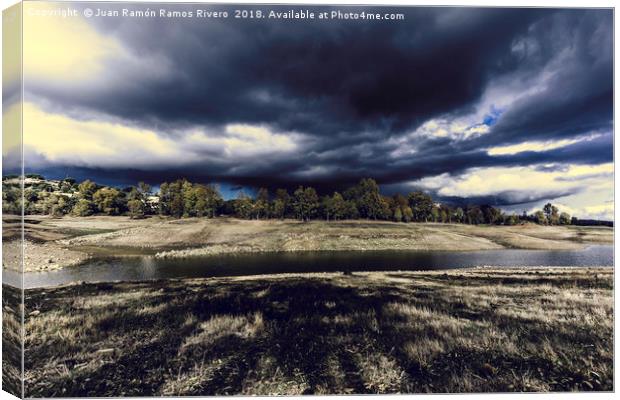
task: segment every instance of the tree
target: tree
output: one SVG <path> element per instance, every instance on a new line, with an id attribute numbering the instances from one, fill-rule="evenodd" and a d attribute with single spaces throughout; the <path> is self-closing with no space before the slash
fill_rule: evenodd
<path id="1" fill-rule="evenodd" d="M 484 205 L 480 207 L 484 217 L 484 222 L 488 224 L 495 224 L 501 221 L 502 219 L 502 215 L 501 210 L 489 205 Z"/>
<path id="2" fill-rule="evenodd" d="M 195 189 L 193 184 L 186 180 L 183 180 L 180 184 L 181 189 L 182 203 L 182 211 L 181 213 L 183 217 L 191 217 L 196 216 L 196 206 L 197 198 Z"/>
<path id="3" fill-rule="evenodd" d="M 217 186 L 213 185 L 208 185 L 205 187 L 206 193 L 206 211 L 205 215 L 215 218 L 217 214 L 223 205 L 224 202 L 222 197 Z"/>
<path id="4" fill-rule="evenodd" d="M 299 188 L 294 192 L 293 199 L 293 206 L 295 213 L 296 217 L 303 221 L 307 221 L 314 216 L 319 206 L 319 202 L 317 193 L 314 189 L 310 187 L 304 188 L 303 186 L 299 186 Z"/>
<path id="5" fill-rule="evenodd" d="M 402 207 L 403 216 L 403 220 L 406 222 L 411 222 L 413 219 L 413 212 L 411 208 L 408 205 L 403 208 Z"/>
<path id="6" fill-rule="evenodd" d="M 512 226 L 512 225 L 516 225 L 519 223 L 519 219 L 518 215 L 514 214 L 512 214 L 512 215 L 504 217 L 504 224 Z"/>
<path id="7" fill-rule="evenodd" d="M 342 219 L 358 219 L 360 216 L 356 203 L 352 200 L 347 200 L 349 201 L 345 201 L 344 210 L 345 208 L 345 215 Z"/>
<path id="8" fill-rule="evenodd" d="M 108 215 L 119 215 L 121 207 L 120 198 L 120 193 L 117 189 L 105 187 L 98 190 L 93 194 L 93 201 L 95 205 L 99 211 Z"/>
<path id="9" fill-rule="evenodd" d="M 397 206 L 394 211 L 393 218 L 395 222 L 401 222 L 403 218 L 403 213 L 400 206 Z"/>
<path id="10" fill-rule="evenodd" d="M 332 195 L 330 206 L 331 204 L 331 212 L 332 218 L 336 220 L 340 220 L 346 218 L 348 214 L 348 208 L 347 203 L 339 192 L 334 192 L 333 197 Z"/>
<path id="11" fill-rule="evenodd" d="M 543 210 L 545 216 L 548 224 L 558 224 L 559 222 L 559 212 L 558 208 L 550 203 L 548 203 L 544 205 Z"/>
<path id="12" fill-rule="evenodd" d="M 177 218 L 181 218 L 185 213 L 185 204 L 186 202 L 183 195 L 183 187 L 185 180 L 178 180 L 171 183 L 167 186 L 168 192 L 166 198 L 167 203 L 165 207 L 168 211 L 167 215 L 173 216 Z"/>
<path id="13" fill-rule="evenodd" d="M 46 213 L 54 217 L 61 217 L 66 214 L 70 211 L 70 207 L 68 201 L 64 196 L 54 194 L 50 194 L 45 200 L 44 205 Z"/>
<path id="14" fill-rule="evenodd" d="M 546 224 L 547 220 L 546 216 L 544 212 L 539 210 L 534 213 L 534 221 L 539 224 Z"/>
<path id="15" fill-rule="evenodd" d="M 409 206 L 411 207 L 415 221 L 422 222 L 426 222 L 432 217 L 433 201 L 430 195 L 426 194 L 422 192 L 418 191 L 409 194 L 408 198 Z"/>
<path id="16" fill-rule="evenodd" d="M 253 205 L 253 214 L 256 219 L 260 219 L 263 215 L 266 219 L 268 217 L 269 205 L 269 194 L 267 188 L 260 188 L 257 193 L 256 199 Z"/>
<path id="17" fill-rule="evenodd" d="M 89 180 L 85 180 L 87 181 L 84 181 L 78 185 L 78 190 L 80 198 L 88 200 L 93 200 L 93 196 L 97 189 L 97 185 L 93 182 Z"/>
<path id="18" fill-rule="evenodd" d="M 145 205 L 143 201 L 136 199 L 132 199 L 134 200 L 129 200 L 127 204 L 128 208 L 129 215 L 131 219 L 137 219 L 144 218 L 145 214 Z"/>
<path id="19" fill-rule="evenodd" d="M 272 210 L 274 216 L 280 219 L 284 219 L 286 207 L 284 202 L 280 199 L 275 199 L 273 203 Z"/>
<path id="20" fill-rule="evenodd" d="M 73 182 L 71 182 L 66 179 L 59 182 L 59 190 L 64 193 L 68 193 L 72 192 L 74 183 L 74 179 Z M 72 178 L 67 178 L 70 179 Z"/>
<path id="21" fill-rule="evenodd" d="M 559 217 L 559 223 L 563 225 L 570 225 L 571 223 L 571 217 L 568 213 L 564 212 L 562 212 Z"/>
<path id="22" fill-rule="evenodd" d="M 331 216 L 333 219 L 332 212 L 332 208 L 331 204 L 333 199 L 329 196 L 323 196 L 320 201 L 320 213 L 324 216 L 327 221 L 329 221 Z"/>
<path id="23" fill-rule="evenodd" d="M 138 183 L 137 188 L 138 190 L 142 195 L 145 199 L 151 194 L 152 187 L 148 184 L 142 181 Z"/>
<path id="24" fill-rule="evenodd" d="M 252 199 L 243 192 L 239 192 L 238 196 L 234 204 L 234 208 L 236 216 L 240 218 L 249 219 L 252 214 L 253 203 Z"/>
<path id="25" fill-rule="evenodd" d="M 473 224 L 475 225 L 484 223 L 484 215 L 480 207 L 476 206 L 468 206 L 467 209 L 466 213 L 467 221 L 469 224 Z"/>
<path id="26" fill-rule="evenodd" d="M 94 206 L 92 202 L 88 200 L 84 199 L 79 199 L 73 208 L 71 212 L 72 215 L 82 217 L 92 215 L 93 213 Z"/>
<path id="27" fill-rule="evenodd" d="M 464 211 L 461 207 L 457 207 L 457 208 L 454 213 L 454 216 L 457 222 L 461 223 L 465 221 L 464 220 L 465 215 Z"/>
<path id="28" fill-rule="evenodd" d="M 552 206 L 551 211 L 551 215 L 549 221 L 552 224 L 556 225 L 560 223 L 560 219 L 559 210 L 556 206 Z"/>
<path id="29" fill-rule="evenodd" d="M 440 217 L 442 222 L 447 223 L 452 223 L 453 213 L 453 211 L 448 205 L 442 204 L 440 206 Z"/>
<path id="30" fill-rule="evenodd" d="M 361 216 L 370 219 L 377 219 L 386 217 L 385 203 L 379 191 L 379 187 L 374 179 L 362 179 L 358 185 L 357 191 L 357 206 Z"/>
<path id="31" fill-rule="evenodd" d="M 288 212 L 290 200 L 290 195 L 286 189 L 277 189 L 275 199 L 273 203 L 273 208 L 272 206 L 274 216 L 281 219 L 285 218 Z"/>

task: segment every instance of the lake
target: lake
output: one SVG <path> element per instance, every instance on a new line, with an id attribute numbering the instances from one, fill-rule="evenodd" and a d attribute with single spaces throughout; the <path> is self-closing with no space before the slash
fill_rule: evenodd
<path id="1" fill-rule="evenodd" d="M 91 282 L 110 281 L 134 281 L 175 278 L 193 278 L 305 272 L 368 271 L 417 270 L 437 270 L 489 265 L 496 266 L 613 266 L 613 245 L 594 245 L 580 250 L 525 250 L 511 249 L 462 252 L 434 251 L 354 251 L 320 252 L 252 253 L 237 255 L 223 255 L 178 259 L 159 259 L 151 256 L 124 258 L 93 259 L 79 266 L 48 272 L 36 272 L 24 274 L 25 288 L 54 286 L 79 281 Z M 19 274 L 4 270 L 3 281 L 10 284 L 19 283 Z"/>

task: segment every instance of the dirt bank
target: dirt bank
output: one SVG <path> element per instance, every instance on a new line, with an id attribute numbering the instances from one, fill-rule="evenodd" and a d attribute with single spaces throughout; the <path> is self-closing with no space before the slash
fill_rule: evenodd
<path id="1" fill-rule="evenodd" d="M 141 220 L 132 220 L 126 217 L 110 217 L 97 216 L 84 218 L 66 217 L 57 219 L 46 217 L 29 217 L 26 234 L 31 250 L 29 270 L 42 270 L 74 264 L 93 254 L 139 255 L 146 252 L 163 257 L 184 257 L 213 254 L 251 252 L 357 250 L 420 250 L 463 251 L 511 248 L 534 249 L 577 249 L 586 244 L 613 244 L 613 229 L 604 227 L 597 228 L 560 226 L 554 227 L 529 224 L 516 226 L 474 226 L 455 224 L 396 223 L 380 221 L 339 221 L 335 222 L 315 221 L 304 223 L 297 221 L 252 221 L 229 218 L 207 219 L 192 218 L 179 220 L 155 217 Z"/>

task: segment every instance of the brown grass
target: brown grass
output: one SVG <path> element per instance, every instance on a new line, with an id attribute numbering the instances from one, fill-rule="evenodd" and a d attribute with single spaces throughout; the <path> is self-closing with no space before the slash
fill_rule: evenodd
<path id="1" fill-rule="evenodd" d="M 18 397 L 22 397 L 22 386 L 21 382 L 22 364 L 22 316 L 21 312 L 22 308 L 22 301 L 21 290 L 9 286 L 3 285 L 2 292 L 2 389 Z"/>
<path id="2" fill-rule="evenodd" d="M 89 284 L 26 291 L 26 397 L 76 396 L 263 394 L 295 394 L 542 391 L 613 390 L 613 268 L 481 269 L 446 271 L 337 274 L 296 274 L 269 276 L 162 281 L 143 283 Z"/>

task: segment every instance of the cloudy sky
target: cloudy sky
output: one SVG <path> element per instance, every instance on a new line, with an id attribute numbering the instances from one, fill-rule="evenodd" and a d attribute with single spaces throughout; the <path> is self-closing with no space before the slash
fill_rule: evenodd
<path id="1" fill-rule="evenodd" d="M 377 179 L 386 194 L 422 189 L 449 203 L 491 203 L 509 211 L 528 211 L 550 201 L 578 217 L 613 219 L 613 23 L 611 10 L 432 8 L 391 8 L 378 10 L 405 14 L 405 21 L 319 21 L 202 19 L 43 17 L 24 11 L 24 149 L 28 169 L 53 177 L 70 176 L 121 185 L 144 180 L 154 183 L 183 176 L 200 182 L 217 182 L 226 188 L 266 186 L 271 189 L 309 183 L 324 192 L 343 188 L 365 176 Z M 14 93 L 5 88 L 5 122 L 15 118 L 19 110 Z M 147 5 L 103 3 L 90 8 L 142 10 Z M 25 7 L 50 9 L 56 5 L 29 3 Z M 196 10 L 196 6 L 176 5 L 167 9 Z M 210 6 L 231 12 L 234 7 Z M 314 11 L 331 10 L 322 5 Z M 11 165 L 5 150 L 5 165 Z"/>

